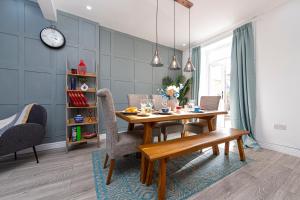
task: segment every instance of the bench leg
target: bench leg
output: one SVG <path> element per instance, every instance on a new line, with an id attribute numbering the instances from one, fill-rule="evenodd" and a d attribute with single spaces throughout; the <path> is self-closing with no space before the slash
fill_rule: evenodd
<path id="1" fill-rule="evenodd" d="M 163 200 L 165 199 L 166 185 L 166 169 L 167 159 L 162 159 L 158 162 L 160 162 L 159 177 L 158 184 L 158 200 Z"/>
<path id="2" fill-rule="evenodd" d="M 240 159 L 241 161 L 245 161 L 245 155 L 243 145 L 242 137 L 238 138 L 237 141 L 238 147 Z"/>
<path id="3" fill-rule="evenodd" d="M 153 161 L 149 161 L 147 172 L 146 183 L 147 187 L 148 186 L 152 184 L 153 173 L 153 169 L 154 165 Z"/>
<path id="4" fill-rule="evenodd" d="M 212 147 L 213 151 L 213 154 L 217 156 L 219 155 L 219 150 L 218 145 L 216 145 Z"/>
<path id="5" fill-rule="evenodd" d="M 227 142 L 225 144 L 225 155 L 228 156 L 229 154 L 229 148 L 230 144 L 231 143 Z"/>
<path id="6" fill-rule="evenodd" d="M 147 161 L 143 153 L 141 156 L 141 170 L 140 170 L 141 172 L 140 176 L 140 180 L 143 184 L 144 182 L 145 184 L 147 171 L 146 165 L 147 167 Z"/>

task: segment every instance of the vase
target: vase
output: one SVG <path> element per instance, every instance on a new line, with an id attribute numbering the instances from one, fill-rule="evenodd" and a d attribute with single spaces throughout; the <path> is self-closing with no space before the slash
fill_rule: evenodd
<path id="1" fill-rule="evenodd" d="M 167 104 L 171 111 L 175 111 L 176 107 L 177 105 L 178 107 L 178 102 L 177 98 L 170 98 L 167 103 Z"/>

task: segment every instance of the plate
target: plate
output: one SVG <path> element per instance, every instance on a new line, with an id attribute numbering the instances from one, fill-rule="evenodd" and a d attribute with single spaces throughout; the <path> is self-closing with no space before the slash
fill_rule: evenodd
<path id="1" fill-rule="evenodd" d="M 149 114 L 144 114 L 138 113 L 137 116 L 142 117 L 147 117 L 151 115 Z"/>
<path id="2" fill-rule="evenodd" d="M 205 113 L 203 112 L 205 111 L 201 110 L 199 112 L 193 111 L 190 112 L 194 113 Z"/>
<path id="3" fill-rule="evenodd" d="M 168 112 L 159 112 L 156 114 L 163 115 L 172 115 L 174 113 Z"/>
<path id="4" fill-rule="evenodd" d="M 121 111 L 122 114 L 129 115 L 137 115 L 139 113 L 137 112 L 131 112 Z"/>

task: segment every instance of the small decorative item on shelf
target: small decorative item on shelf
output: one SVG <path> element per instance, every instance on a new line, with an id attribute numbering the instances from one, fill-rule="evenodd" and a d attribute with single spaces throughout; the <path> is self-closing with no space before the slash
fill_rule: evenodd
<path id="1" fill-rule="evenodd" d="M 79 64 L 78 65 L 78 71 L 77 69 L 78 74 L 83 75 L 85 75 L 87 70 L 86 64 L 85 64 L 84 60 L 81 59 Z"/>
<path id="2" fill-rule="evenodd" d="M 76 115 L 74 118 L 74 122 L 77 123 L 83 123 L 84 121 L 84 117 L 83 116 L 79 114 L 80 115 Z"/>
<path id="3" fill-rule="evenodd" d="M 76 127 L 72 127 L 71 137 L 71 141 L 74 142 L 76 142 L 77 132 L 77 128 Z"/>
<path id="4" fill-rule="evenodd" d="M 97 136 L 97 134 L 96 133 L 84 132 L 86 133 L 82 133 L 82 137 L 86 139 L 89 139 Z"/>
<path id="5" fill-rule="evenodd" d="M 87 84 L 85 83 L 83 84 L 82 84 L 80 88 L 82 92 L 83 90 L 85 92 L 86 90 L 87 92 L 89 88 Z"/>
<path id="6" fill-rule="evenodd" d="M 76 77 L 72 77 L 71 80 L 71 90 L 76 90 L 76 81 L 77 83 Z"/>
<path id="7" fill-rule="evenodd" d="M 76 141 L 80 141 L 81 139 L 81 126 L 77 126 L 76 129 L 77 133 L 76 131 Z"/>
<path id="8" fill-rule="evenodd" d="M 93 122 L 93 109 L 88 109 L 88 114 L 89 112 L 88 116 L 88 120 L 89 122 Z"/>
<path id="9" fill-rule="evenodd" d="M 86 98 L 82 92 L 78 91 L 68 91 L 68 95 L 70 100 L 70 104 L 73 106 L 78 107 L 87 107 L 89 106 L 87 98 Z"/>
<path id="10" fill-rule="evenodd" d="M 88 90 L 89 88 L 87 84 L 86 85 L 87 79 L 88 78 L 85 78 L 81 77 L 80 79 L 79 77 L 79 81 L 81 84 L 80 88 L 82 92 L 83 90 L 84 92 Z"/>
<path id="11" fill-rule="evenodd" d="M 77 74 L 77 69 L 72 68 L 71 70 L 71 74 Z"/>

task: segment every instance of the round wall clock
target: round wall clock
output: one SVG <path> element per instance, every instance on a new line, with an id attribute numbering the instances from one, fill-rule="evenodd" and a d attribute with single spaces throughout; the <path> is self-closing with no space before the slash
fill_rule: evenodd
<path id="1" fill-rule="evenodd" d="M 50 48 L 55 49 L 59 49 L 63 47 L 64 47 L 65 43 L 65 38 L 63 34 L 57 29 L 55 27 L 51 26 L 52 27 L 47 27 L 43 29 L 40 33 L 40 36 L 41 40 L 44 44 Z"/>

